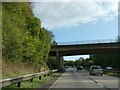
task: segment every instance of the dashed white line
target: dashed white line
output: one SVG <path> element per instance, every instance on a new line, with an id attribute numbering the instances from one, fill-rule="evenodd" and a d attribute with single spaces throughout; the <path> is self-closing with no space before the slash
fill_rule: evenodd
<path id="1" fill-rule="evenodd" d="M 93 79 L 89 77 L 89 79 L 93 80 L 94 82 L 103 87 L 109 90 L 113 90 L 105 86 Z"/>
<path id="2" fill-rule="evenodd" d="M 103 87 L 105 87 L 100 83 L 96 83 L 99 85 Z"/>

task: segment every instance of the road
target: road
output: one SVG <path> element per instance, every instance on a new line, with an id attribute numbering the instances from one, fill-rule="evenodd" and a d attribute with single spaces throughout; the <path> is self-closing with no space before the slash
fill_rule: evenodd
<path id="1" fill-rule="evenodd" d="M 68 88 L 72 88 L 74 90 L 80 88 L 78 89 L 83 89 L 87 90 L 89 89 L 94 90 L 92 89 L 97 90 L 101 89 L 104 90 L 119 90 L 117 89 L 118 87 L 118 78 L 110 76 L 105 75 L 101 76 L 90 76 L 88 72 L 89 71 L 82 70 L 84 71 L 77 71 L 76 68 L 67 68 L 65 73 L 63 73 L 59 79 L 49 88 L 49 90 L 53 90 L 55 88 L 60 89 L 58 88 L 63 88 L 67 89 Z"/>

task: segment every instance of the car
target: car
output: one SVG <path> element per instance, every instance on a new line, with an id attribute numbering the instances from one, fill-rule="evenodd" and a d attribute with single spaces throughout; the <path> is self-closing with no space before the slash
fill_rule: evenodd
<path id="1" fill-rule="evenodd" d="M 68 66 L 65 66 L 65 68 L 68 68 Z"/>
<path id="2" fill-rule="evenodd" d="M 83 68 L 83 66 L 79 66 L 78 65 L 77 70 L 82 70 Z"/>
<path id="3" fill-rule="evenodd" d="M 111 67 L 106 67 L 106 70 L 113 70 L 113 68 Z"/>
<path id="4" fill-rule="evenodd" d="M 101 75 L 102 77 L 103 73 L 101 66 L 97 65 L 93 65 L 90 67 L 89 74 L 92 75 Z"/>

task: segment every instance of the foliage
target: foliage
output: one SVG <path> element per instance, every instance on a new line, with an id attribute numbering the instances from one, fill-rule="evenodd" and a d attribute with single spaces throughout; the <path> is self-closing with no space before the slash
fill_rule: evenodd
<path id="1" fill-rule="evenodd" d="M 57 45 L 57 43 L 58 42 L 54 41 L 53 40 L 52 45 Z"/>
<path id="2" fill-rule="evenodd" d="M 96 64 L 100 65 L 104 68 L 108 66 L 110 66 L 117 69 L 119 68 L 120 70 L 120 65 L 119 67 L 120 63 L 120 55 L 118 54 L 100 54 L 98 55 L 93 55 L 94 59 L 94 64 Z"/>
<path id="3" fill-rule="evenodd" d="M 74 61 L 70 60 L 69 61 L 65 60 L 64 62 L 64 66 L 74 66 Z"/>
<path id="4" fill-rule="evenodd" d="M 81 57 L 79 59 L 74 61 L 70 60 L 68 61 L 64 61 L 64 66 L 79 66 L 90 67 L 92 65 L 93 61 L 93 60 L 87 58 L 85 59 Z"/>
<path id="5" fill-rule="evenodd" d="M 98 54 L 94 55 L 90 55 L 90 58 L 84 59 L 85 58 L 81 58 L 77 60 L 73 61 L 69 60 L 70 61 L 64 61 L 64 65 L 67 66 L 79 66 L 90 67 L 90 66 L 95 64 L 98 65 L 102 66 L 102 68 L 105 68 L 110 66 L 111 67 L 112 67 L 117 70 L 120 70 L 120 55 L 118 54 Z"/>
<path id="6" fill-rule="evenodd" d="M 49 57 L 47 64 L 51 70 L 54 69 L 58 68 L 57 67 L 57 62 L 56 57 Z"/>
<path id="7" fill-rule="evenodd" d="M 9 62 L 13 62 L 17 60 L 22 62 L 25 63 L 32 65 L 35 69 L 35 71 L 38 71 L 44 67 L 45 68 L 47 68 L 46 62 L 47 62 L 49 50 L 50 50 L 50 46 L 52 37 L 51 36 L 51 32 L 49 32 L 44 28 L 41 27 L 41 22 L 38 18 L 34 17 L 30 3 L 24 2 L 3 2 L 2 5 L 3 5 L 2 10 L 3 11 L 2 14 L 3 17 L 2 22 L 3 26 L 2 27 L 3 31 L 2 32 L 2 37 L 3 41 L 2 50 L 3 60 L 5 60 Z"/>

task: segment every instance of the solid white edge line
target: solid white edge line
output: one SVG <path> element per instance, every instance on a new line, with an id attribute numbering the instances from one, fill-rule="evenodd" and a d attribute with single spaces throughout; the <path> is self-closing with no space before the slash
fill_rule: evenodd
<path id="1" fill-rule="evenodd" d="M 57 83 L 61 78 L 63 74 L 59 77 L 59 79 L 47 90 L 51 90 L 51 88 L 52 88 L 56 85 L 54 84 L 58 84 Z"/>

